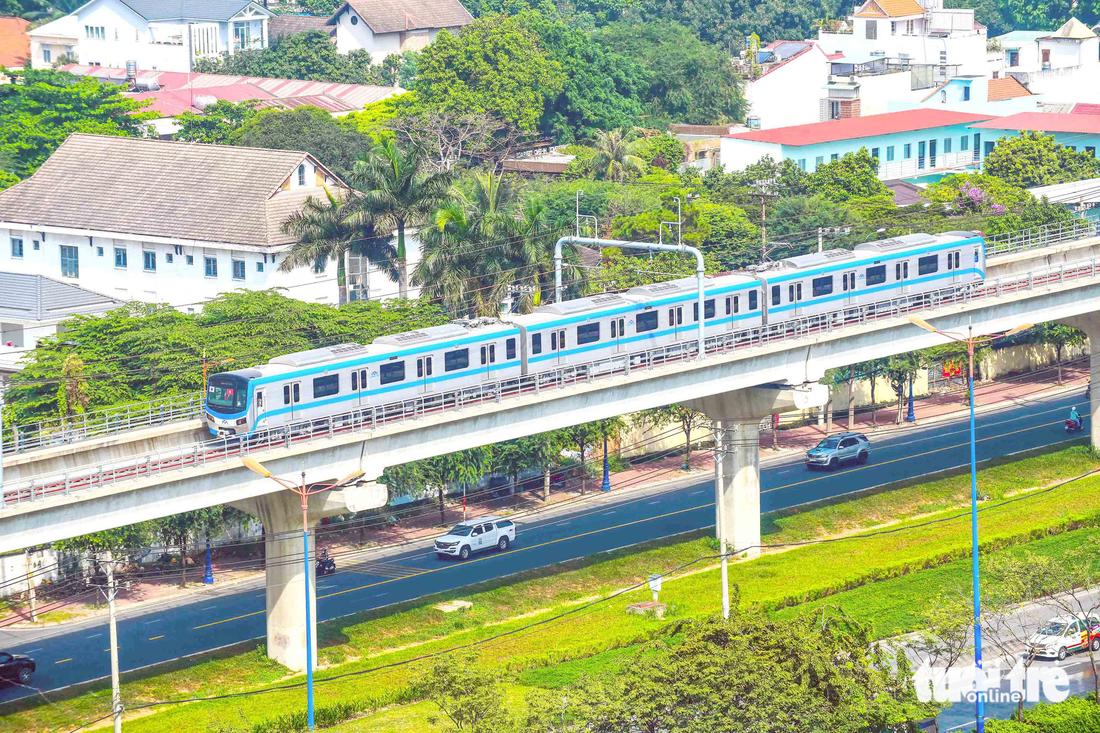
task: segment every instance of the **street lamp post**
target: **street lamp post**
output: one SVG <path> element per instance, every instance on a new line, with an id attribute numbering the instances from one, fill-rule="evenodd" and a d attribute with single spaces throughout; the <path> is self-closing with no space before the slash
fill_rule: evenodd
<path id="1" fill-rule="evenodd" d="M 302 472 L 300 485 L 275 476 L 259 462 L 246 456 L 241 461 L 247 468 L 264 477 L 272 480 L 300 497 L 303 521 L 303 538 L 306 636 L 307 704 L 307 720 L 308 730 L 312 732 L 314 727 L 313 680 L 312 657 L 312 636 L 310 602 L 310 563 L 308 545 L 308 497 L 342 486 L 357 479 L 363 475 L 363 471 L 357 471 L 334 483 L 308 488 L 305 479 L 305 473 Z"/>
<path id="2" fill-rule="evenodd" d="M 603 447 L 604 451 L 603 462 L 603 476 L 602 491 L 607 492 L 611 491 L 608 450 L 608 439 L 607 435 L 603 435 Z"/>
<path id="3" fill-rule="evenodd" d="M 975 345 L 989 342 L 997 338 L 1012 335 L 1031 327 L 1033 324 L 1026 324 L 1013 328 L 1006 332 L 974 338 L 972 323 L 968 325 L 966 337 L 937 329 L 917 316 L 910 316 L 909 320 L 914 324 L 926 330 L 967 345 L 969 364 L 968 380 L 970 401 L 969 412 L 971 495 L 972 563 L 973 610 L 974 630 L 975 665 L 978 669 L 982 669 L 982 656 L 980 614 L 981 609 L 980 594 L 976 470 L 976 436 L 974 402 L 974 372 L 973 368 Z M 984 705 L 983 694 L 979 685 L 975 692 L 977 733 L 984 733 Z"/>
<path id="4" fill-rule="evenodd" d="M 915 422 L 916 420 L 913 395 L 913 386 L 914 376 L 912 372 L 909 375 L 909 387 L 908 410 L 906 418 L 906 422 Z"/>

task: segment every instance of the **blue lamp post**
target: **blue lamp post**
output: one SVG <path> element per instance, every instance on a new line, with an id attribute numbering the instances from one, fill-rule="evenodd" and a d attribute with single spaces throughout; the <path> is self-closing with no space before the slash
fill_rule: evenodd
<path id="1" fill-rule="evenodd" d="M 604 455 L 603 460 L 603 476 L 602 491 L 607 492 L 611 491 L 610 480 L 608 448 L 608 440 L 607 435 L 604 435 L 603 440 Z"/>
<path id="2" fill-rule="evenodd" d="M 1012 335 L 1031 327 L 1032 324 L 1025 324 L 1000 334 L 994 334 L 976 339 L 973 335 L 972 324 L 968 326 L 967 336 L 963 338 L 948 332 L 940 331 L 916 316 L 910 316 L 909 320 L 914 324 L 924 329 L 967 345 L 969 361 L 969 373 L 968 377 L 970 420 L 969 430 L 970 438 L 971 509 L 972 549 L 972 577 L 975 665 L 978 669 L 982 669 L 982 653 L 980 615 L 981 611 L 980 592 L 978 528 L 976 474 L 976 435 L 974 401 L 973 364 L 975 344 L 985 343 L 1001 337 Z M 979 689 L 975 693 L 976 709 L 976 725 L 977 733 L 985 733 L 984 720 L 984 693 Z"/>
<path id="3" fill-rule="evenodd" d="M 297 485 L 291 482 L 274 476 L 259 462 L 246 456 L 241 462 L 249 469 L 260 475 L 270 479 L 300 496 L 303 520 L 303 539 L 306 637 L 307 709 L 307 725 L 310 732 L 314 731 L 313 675 L 312 654 L 311 583 L 310 563 L 308 541 L 308 496 L 337 488 L 354 481 L 363 475 L 363 471 L 357 471 L 334 483 L 307 487 L 305 473 L 301 473 L 301 484 Z"/>
<path id="4" fill-rule="evenodd" d="M 908 410 L 906 418 L 906 422 L 915 422 L 916 420 L 913 396 L 913 386 L 914 376 L 912 371 L 909 376 L 909 387 Z"/>
<path id="5" fill-rule="evenodd" d="M 205 571 L 203 581 L 204 584 L 213 584 L 214 581 L 212 573 L 212 555 L 209 535 L 207 533 L 206 538 L 205 561 Z"/>

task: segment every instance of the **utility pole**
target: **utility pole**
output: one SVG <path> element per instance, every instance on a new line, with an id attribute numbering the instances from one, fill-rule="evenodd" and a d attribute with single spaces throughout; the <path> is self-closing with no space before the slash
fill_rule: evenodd
<path id="1" fill-rule="evenodd" d="M 27 574 L 28 580 L 28 596 L 30 616 L 32 623 L 37 623 L 36 602 L 36 591 L 35 587 L 33 566 L 29 547 L 25 552 Z"/>
<path id="2" fill-rule="evenodd" d="M 123 708 L 120 691 L 118 650 L 115 599 L 117 591 L 114 570 L 115 563 L 112 551 L 107 551 L 106 558 L 107 587 L 104 591 L 108 603 L 109 617 L 110 662 L 111 668 L 112 702 L 114 733 L 122 733 L 122 714 Z"/>
<path id="3" fill-rule="evenodd" d="M 712 424 L 712 431 L 715 441 L 715 460 L 716 476 L 715 480 L 716 494 L 716 518 L 717 528 L 716 532 L 720 550 L 722 616 L 724 620 L 729 620 L 730 604 L 728 578 L 728 550 L 726 543 L 723 504 L 723 495 L 724 472 L 723 465 L 725 456 L 724 445 L 724 431 L 721 426 L 721 422 L 716 420 Z"/>
<path id="4" fill-rule="evenodd" d="M 0 377 L 0 492 L 2 492 L 3 486 L 3 448 L 4 444 L 3 433 L 3 420 L 4 394 L 6 386 L 6 380 Z"/>
<path id="5" fill-rule="evenodd" d="M 761 263 L 767 262 L 768 253 L 767 242 L 768 244 L 766 218 L 767 214 L 766 203 L 767 199 L 779 196 L 774 190 L 778 187 L 778 181 L 775 179 L 759 179 L 755 181 L 755 186 L 759 189 L 758 196 L 760 197 L 761 211 Z"/>

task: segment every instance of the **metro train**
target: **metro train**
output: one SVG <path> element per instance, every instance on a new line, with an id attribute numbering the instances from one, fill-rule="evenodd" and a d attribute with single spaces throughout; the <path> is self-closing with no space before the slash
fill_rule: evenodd
<path id="1" fill-rule="evenodd" d="M 698 334 L 698 294 L 696 279 L 690 277 L 633 288 L 621 293 L 596 295 L 537 307 L 532 313 L 503 320 L 464 321 L 376 338 L 370 345 L 350 343 L 279 356 L 260 366 L 214 374 L 208 378 L 204 422 L 213 435 L 247 435 L 276 428 L 291 422 L 348 412 L 362 406 L 387 404 L 422 395 L 446 392 L 596 361 L 619 354 L 633 354 L 662 346 L 694 343 Z M 853 249 L 839 249 L 788 258 L 758 270 L 710 276 L 705 278 L 704 316 L 706 336 L 751 330 L 800 318 L 932 291 L 953 285 L 982 282 L 985 272 L 984 240 L 979 233 L 955 231 L 936 235 L 914 234 L 860 244 Z"/>

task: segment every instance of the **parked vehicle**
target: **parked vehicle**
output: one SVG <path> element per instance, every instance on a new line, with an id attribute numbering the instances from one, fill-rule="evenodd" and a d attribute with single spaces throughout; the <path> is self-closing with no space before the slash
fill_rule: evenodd
<path id="1" fill-rule="evenodd" d="M 817 446 L 807 451 L 805 460 L 808 470 L 822 467 L 832 471 L 844 463 L 854 462 L 861 465 L 866 463 L 869 458 L 870 448 L 870 442 L 863 433 L 845 432 L 824 438 Z"/>
<path id="2" fill-rule="evenodd" d="M 0 652 L 0 679 L 25 685 L 29 683 L 33 674 L 36 670 L 35 662 L 28 655 L 15 655 L 5 652 Z"/>
<path id="3" fill-rule="evenodd" d="M 465 521 L 455 526 L 444 536 L 436 540 L 434 544 L 436 553 L 440 558 L 455 557 L 465 560 L 475 553 L 493 549 L 504 551 L 516 540 L 516 526 L 512 521 L 496 517 L 485 517 Z"/>
<path id="4" fill-rule="evenodd" d="M 1059 616 L 1049 620 L 1038 631 L 1027 640 L 1026 648 L 1029 654 L 1040 657 L 1052 657 L 1063 660 L 1071 653 L 1090 648 L 1094 651 L 1100 650 L 1100 617 L 1077 614 Z"/>
<path id="5" fill-rule="evenodd" d="M 335 560 L 329 556 L 327 549 L 322 549 L 319 554 L 315 568 L 316 577 L 320 577 L 335 574 L 336 570 Z"/>

